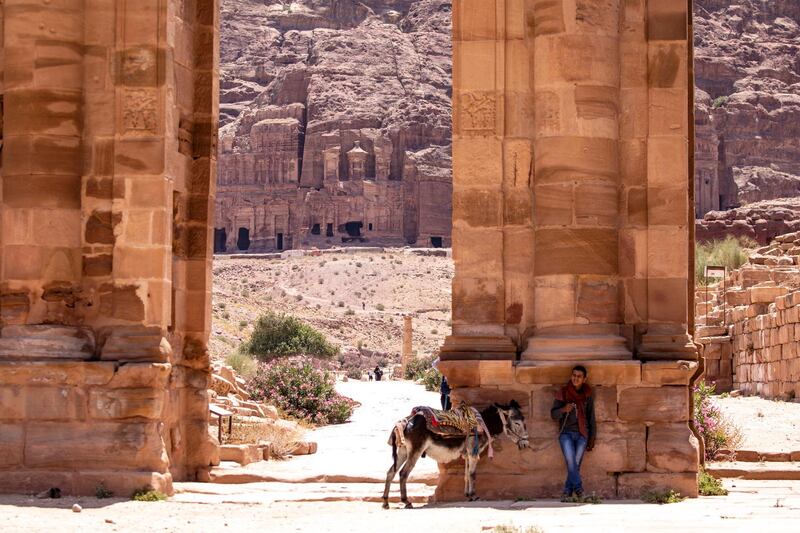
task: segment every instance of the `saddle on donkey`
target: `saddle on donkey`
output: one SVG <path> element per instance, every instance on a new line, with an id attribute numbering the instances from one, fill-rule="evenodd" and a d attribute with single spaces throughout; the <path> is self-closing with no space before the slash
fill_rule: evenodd
<path id="1" fill-rule="evenodd" d="M 483 423 L 480 413 L 474 408 L 463 403 L 458 407 L 449 411 L 438 410 L 425 406 L 414 407 L 408 419 L 411 420 L 415 415 L 420 414 L 425 418 L 427 427 L 429 431 L 442 437 L 464 437 L 474 433 L 476 430 L 481 431 Z"/>

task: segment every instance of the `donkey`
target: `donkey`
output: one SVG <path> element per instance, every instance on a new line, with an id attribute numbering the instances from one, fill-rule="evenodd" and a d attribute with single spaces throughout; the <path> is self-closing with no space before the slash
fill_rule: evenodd
<path id="1" fill-rule="evenodd" d="M 483 433 L 468 436 L 444 437 L 431 432 L 427 427 L 424 415 L 417 414 L 412 417 L 400 421 L 390 435 L 389 443 L 392 447 L 393 463 L 387 472 L 383 501 L 383 509 L 389 509 L 388 499 L 390 486 L 398 469 L 400 470 L 400 482 L 401 502 L 405 504 L 405 509 L 413 507 L 407 496 L 407 479 L 420 457 L 429 456 L 439 463 L 447 463 L 462 457 L 465 461 L 465 496 L 470 502 L 478 499 L 475 493 L 475 473 L 480 455 L 489 445 L 489 437 Z M 509 405 L 495 404 L 481 411 L 481 416 L 492 438 L 505 434 L 521 449 L 528 447 L 528 434 L 520 405 L 513 399 Z M 399 435 L 402 427 L 403 435 Z"/>

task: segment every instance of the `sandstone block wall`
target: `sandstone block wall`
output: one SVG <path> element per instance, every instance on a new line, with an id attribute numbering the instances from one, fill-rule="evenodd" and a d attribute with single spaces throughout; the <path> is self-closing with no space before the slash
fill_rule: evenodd
<path id="1" fill-rule="evenodd" d="M 704 324 L 697 331 L 698 342 L 704 344 L 705 380 L 718 382 L 717 390 L 723 392 L 736 388 L 749 395 L 757 395 L 767 398 L 793 398 L 800 394 L 800 356 L 797 348 L 800 334 L 800 235 L 796 232 L 782 235 L 769 244 L 752 251 L 747 263 L 740 268 L 729 273 L 724 283 L 720 282 L 706 289 L 698 289 L 696 296 L 696 312 L 699 324 Z"/>
<path id="2" fill-rule="evenodd" d="M 595 393 L 598 433 L 595 449 L 585 456 L 582 471 L 585 489 L 604 498 L 639 498 L 643 489 L 672 488 L 686 495 L 696 494 L 696 475 L 699 458 L 698 442 L 688 426 L 690 397 L 687 386 L 697 368 L 697 362 L 681 361 L 605 361 L 587 364 Z M 479 464 L 476 485 L 478 495 L 494 498 L 543 498 L 561 494 L 565 476 L 563 459 L 557 439 L 558 424 L 549 417 L 555 391 L 568 379 L 572 365 L 555 363 L 533 368 L 514 365 L 512 361 L 441 362 L 454 390 L 452 394 L 454 405 L 463 400 L 476 405 L 517 400 L 523 408 L 531 438 L 529 448 L 521 451 L 507 439 L 497 439 L 495 458 L 482 460 Z M 463 466 L 460 462 L 442 466 L 443 480 L 437 489 L 436 498 L 442 500 L 458 500 L 463 494 Z"/>
<path id="3" fill-rule="evenodd" d="M 0 463 L 0 491 L 32 491 L 57 486 L 67 491 L 92 494 L 98 480 L 120 495 L 146 483 L 167 490 L 171 479 L 203 479 L 214 451 L 207 434 L 208 333 L 210 328 L 210 295 L 211 225 L 216 164 L 218 7 L 215 1 L 101 0 L 46 2 L 24 0 L 3 5 L 2 59 L 3 137 L 0 188 L 0 390 L 3 409 L 0 437 L 5 454 Z"/>

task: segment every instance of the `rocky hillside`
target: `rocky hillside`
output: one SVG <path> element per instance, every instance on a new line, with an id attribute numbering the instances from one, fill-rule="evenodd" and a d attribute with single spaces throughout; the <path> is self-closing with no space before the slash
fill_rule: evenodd
<path id="1" fill-rule="evenodd" d="M 697 166 L 696 185 L 698 218 L 713 209 L 726 209 L 748 203 L 800 194 L 800 2 L 793 0 L 695 0 L 694 16 L 696 93 Z"/>
<path id="2" fill-rule="evenodd" d="M 266 251 L 327 246 L 351 242 L 447 245 L 450 234 L 451 173 L 450 169 L 451 119 L 451 0 L 222 0 L 220 108 L 221 120 L 215 248 L 218 252 L 239 250 Z"/>

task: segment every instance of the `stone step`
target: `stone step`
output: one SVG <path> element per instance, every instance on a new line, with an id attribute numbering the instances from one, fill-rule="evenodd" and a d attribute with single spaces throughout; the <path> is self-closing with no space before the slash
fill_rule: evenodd
<path id="1" fill-rule="evenodd" d="M 749 450 L 741 449 L 734 452 L 727 450 L 720 450 L 717 454 L 717 459 L 726 460 L 731 457 L 735 457 L 735 460 L 739 462 L 800 462 L 800 450 L 785 452 L 762 452 L 754 450 Z"/>
<path id="2" fill-rule="evenodd" d="M 723 478 L 738 478 L 752 480 L 800 480 L 800 462 L 753 462 L 734 461 L 730 462 L 710 462 L 706 463 L 705 470 L 710 474 L 716 477 Z"/>

